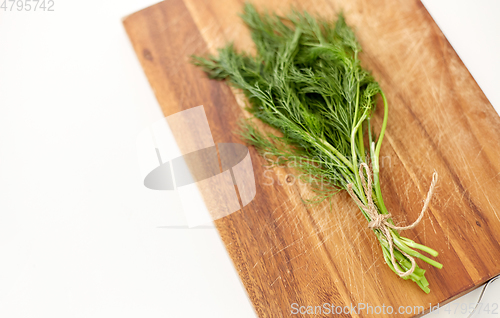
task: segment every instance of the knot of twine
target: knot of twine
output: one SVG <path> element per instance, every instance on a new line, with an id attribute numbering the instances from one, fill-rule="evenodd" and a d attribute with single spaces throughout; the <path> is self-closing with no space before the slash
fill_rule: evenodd
<path id="1" fill-rule="evenodd" d="M 386 238 L 388 242 L 392 265 L 400 277 L 405 277 L 411 275 L 414 271 L 416 267 L 416 262 L 414 258 L 398 248 L 399 251 L 411 261 L 412 266 L 408 271 L 404 272 L 400 271 L 397 265 L 394 255 L 394 245 L 390 229 L 399 230 L 404 230 L 411 229 L 418 225 L 422 219 L 427 209 L 432 197 L 438 178 L 437 172 L 433 173 L 432 181 L 429 189 L 422 209 L 418 218 L 411 224 L 407 226 L 395 226 L 387 221 L 391 218 L 391 214 L 379 214 L 372 197 L 372 182 L 370 169 L 366 163 L 361 163 L 359 169 L 359 174 L 365 195 L 367 199 L 367 204 L 361 202 L 353 190 L 353 184 L 349 183 L 347 186 L 347 190 L 357 205 L 364 210 L 371 220 L 368 225 L 369 228 L 375 229 L 379 229 Z M 364 168 L 366 175 L 366 180 L 363 171 Z"/>

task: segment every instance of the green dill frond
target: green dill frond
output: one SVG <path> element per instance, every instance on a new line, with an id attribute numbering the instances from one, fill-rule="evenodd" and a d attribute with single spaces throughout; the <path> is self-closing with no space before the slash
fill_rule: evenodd
<path id="1" fill-rule="evenodd" d="M 294 156 L 308 155 L 319 159 L 322 169 L 313 170 L 333 186 L 343 188 L 353 180 L 345 178 L 346 171 L 354 172 L 351 144 L 352 132 L 364 114 L 368 118 L 374 109 L 376 96 L 380 90 L 378 84 L 369 73 L 361 67 L 357 56 L 361 49 L 352 30 L 347 25 L 341 13 L 334 24 L 321 20 L 317 20 L 307 13 L 293 12 L 285 17 L 265 13 L 261 14 L 250 4 L 246 4 L 242 18 L 250 29 L 258 54 L 253 56 L 235 51 L 234 45 L 229 45 L 219 50 L 217 57 L 212 56 L 208 58 L 194 57 L 195 64 L 203 67 L 210 78 L 229 80 L 230 84 L 242 90 L 250 102 L 249 110 L 259 119 L 280 131 L 286 139 L 289 150 Z M 253 134 L 257 131 L 248 128 L 245 137 L 249 143 L 257 147 L 269 150 L 268 137 L 258 138 Z M 362 158 L 366 155 L 356 148 L 356 156 Z M 297 167 L 310 172 L 312 168 L 308 166 Z M 278 154 L 274 148 L 272 152 Z"/>
<path id="2" fill-rule="evenodd" d="M 361 48 L 353 31 L 346 23 L 343 15 L 339 14 L 335 22 L 314 18 L 306 12 L 293 11 L 286 16 L 258 12 L 253 5 L 247 3 L 241 16 L 251 32 L 257 54 L 253 56 L 243 52 L 237 52 L 232 43 L 218 50 L 218 56 L 201 57 L 193 56 L 193 63 L 203 68 L 210 78 L 227 81 L 231 85 L 242 90 L 249 102 L 248 110 L 258 119 L 278 130 L 281 134 L 264 134 L 249 121 L 244 121 L 240 134 L 247 143 L 254 146 L 273 165 L 285 165 L 301 172 L 297 178 L 309 184 L 316 195 L 308 203 L 319 203 L 329 199 L 339 191 L 349 188 L 354 200 L 367 220 L 372 222 L 373 208 L 377 214 L 389 214 L 382 198 L 379 175 L 379 155 L 387 123 L 388 103 L 379 85 L 367 70 L 361 67 L 358 56 Z M 374 228 L 386 261 L 390 268 L 405 279 L 412 279 L 424 292 L 429 293 L 428 283 L 423 272 L 418 266 L 411 270 L 410 254 L 438 268 L 443 266 L 413 250 L 414 247 L 437 257 L 437 252 L 429 248 L 402 237 L 396 230 L 391 229 L 389 236 L 397 247 L 389 247 L 387 233 Z M 384 118 L 377 141 L 370 125 L 370 119 L 375 109 L 377 95 L 382 95 L 384 106 Z M 367 192 L 358 172 L 367 163 L 372 164 L 373 176 L 372 189 Z M 364 130 L 368 131 L 367 146 L 365 150 Z M 393 252 L 397 265 L 389 255 Z"/>

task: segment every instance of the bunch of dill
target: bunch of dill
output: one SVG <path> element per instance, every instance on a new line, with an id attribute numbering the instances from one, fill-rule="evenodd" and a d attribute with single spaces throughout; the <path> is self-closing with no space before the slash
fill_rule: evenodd
<path id="1" fill-rule="evenodd" d="M 261 14 L 250 4 L 246 4 L 242 18 L 249 28 L 257 50 L 256 56 L 238 52 L 231 44 L 218 50 L 218 56 L 203 57 L 193 56 L 193 62 L 204 69 L 210 78 L 221 80 L 227 79 L 231 85 L 242 90 L 249 100 L 249 109 L 253 115 L 267 124 L 281 131 L 282 136 L 262 133 L 249 123 L 245 124 L 242 134 L 246 141 L 261 151 L 274 156 L 282 161 L 304 158 L 298 168 L 304 172 L 303 179 L 310 182 L 319 196 L 319 201 L 329 198 L 340 190 L 346 190 L 350 186 L 360 202 L 367 204 L 366 193 L 358 169 L 362 163 L 371 163 L 373 178 L 373 198 L 378 214 L 388 214 L 382 196 L 379 179 L 379 154 L 387 123 L 388 106 L 387 101 L 379 85 L 367 70 L 362 68 L 358 56 L 361 48 L 351 28 L 346 25 L 343 15 L 339 15 L 335 23 L 317 19 L 306 13 L 293 12 L 285 17 L 269 14 Z M 429 293 L 428 283 L 424 275 L 425 271 L 417 266 L 410 275 L 405 276 L 397 273 L 406 272 L 411 268 L 411 262 L 405 254 L 418 258 L 438 268 L 443 266 L 413 249 L 420 249 L 436 257 L 438 252 L 403 237 L 394 229 L 390 230 L 394 247 L 389 243 L 382 230 L 374 228 L 374 232 L 380 242 L 386 263 L 396 273 L 406 279 L 412 279 L 424 292 Z M 381 130 L 376 141 L 370 125 L 370 119 L 376 106 L 376 98 L 380 94 L 384 103 L 384 117 Z M 360 206 L 361 211 L 368 221 L 372 221 L 368 213 Z M 391 249 L 396 260 L 396 269 L 391 260 Z"/>

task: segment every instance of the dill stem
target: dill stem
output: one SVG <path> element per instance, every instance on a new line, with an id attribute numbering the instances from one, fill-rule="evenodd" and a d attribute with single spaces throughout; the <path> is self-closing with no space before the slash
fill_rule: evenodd
<path id="1" fill-rule="evenodd" d="M 384 105 L 384 116 L 380 134 L 377 143 L 375 150 L 375 155 L 377 159 L 379 158 L 380 150 L 383 138 L 384 138 L 385 133 L 387 125 L 388 115 L 388 105 L 386 97 L 382 90 L 380 93 L 383 99 Z M 377 164 L 378 166 L 378 161 Z"/>
<path id="2" fill-rule="evenodd" d="M 410 248 L 403 242 L 402 243 L 401 238 L 397 237 L 398 236 L 393 235 L 393 241 L 397 247 L 411 256 L 416 257 L 439 269 L 443 266 L 442 264 L 429 258 Z"/>
<path id="3" fill-rule="evenodd" d="M 394 252 L 394 256 L 397 261 L 397 265 L 399 270 L 407 271 L 411 266 L 405 266 L 406 264 L 405 263 L 409 262 L 404 256 L 403 254 L 399 253 L 398 253 L 396 249 Z M 396 273 L 397 273 L 394 268 L 394 266 L 391 261 L 389 247 L 387 241 L 382 244 L 383 255 L 384 253 L 384 258 L 391 269 Z M 417 268 L 412 274 L 407 277 L 409 278 L 416 282 L 422 279 L 423 275 L 418 275 L 417 272 Z"/>
<path id="4" fill-rule="evenodd" d="M 379 157 L 381 145 L 387 125 L 388 109 L 388 104 L 385 96 L 383 92 L 380 92 L 384 103 L 384 116 L 381 131 L 374 151 L 372 155 L 374 182 L 374 191 L 380 212 L 385 215 L 389 213 L 384 203 L 381 191 L 379 176 L 380 167 L 379 164 Z M 426 246 L 414 242 L 406 238 L 401 237 L 396 230 L 391 229 L 391 233 L 394 242 L 398 248 L 410 255 L 418 258 L 438 268 L 442 268 L 443 265 L 417 252 L 410 248 L 411 247 L 424 251 L 435 257 L 438 255 L 438 252 Z M 369 131 L 370 141 L 373 149 L 373 142 L 371 138 L 371 131 Z M 388 221 L 393 225 L 394 223 L 392 219 Z"/>
<path id="5" fill-rule="evenodd" d="M 353 159 L 353 164 L 356 168 L 357 166 L 356 151 L 356 138 L 357 132 L 360 126 L 362 126 L 362 123 L 366 120 L 367 116 L 368 109 L 367 108 L 359 120 L 354 127 L 351 133 L 351 148 Z M 361 182 L 359 173 L 356 170 L 355 174 L 356 178 L 356 183 L 355 188 L 359 194 L 359 196 L 362 202 L 365 203 L 367 202 L 367 199 L 363 190 L 363 188 Z"/>
<path id="6" fill-rule="evenodd" d="M 355 75 L 357 83 L 356 98 L 356 102 L 354 120 L 355 121 L 356 119 L 359 106 L 360 85 L 359 76 L 356 66 L 358 62 L 358 52 L 356 49 L 354 56 L 354 63 Z M 362 127 L 362 122 L 361 120 L 361 124 L 358 130 L 358 148 L 360 155 L 362 163 L 363 162 L 365 161 L 364 148 L 363 138 Z"/>
<path id="7" fill-rule="evenodd" d="M 380 186 L 379 174 L 380 170 L 379 163 L 379 157 L 381 145 L 384 137 L 387 125 L 388 115 L 388 105 L 387 100 L 383 91 L 379 91 L 383 99 L 384 105 L 384 116 L 380 134 L 377 141 L 375 148 L 372 154 L 373 169 L 374 181 L 374 190 L 378 205 L 382 214 L 388 214 L 388 212 L 383 199 Z M 392 223 L 392 220 L 389 221 Z M 372 142 L 372 140 L 369 141 Z"/>
<path id="8" fill-rule="evenodd" d="M 357 123 L 355 124 L 353 129 L 351 133 L 351 150 L 353 159 L 352 160 L 352 164 L 355 168 L 356 167 L 358 166 L 357 162 L 356 149 L 356 139 L 357 131 L 359 127 L 366 118 L 366 110 L 365 112 Z"/>
<path id="9" fill-rule="evenodd" d="M 433 257 L 437 257 L 439 253 L 433 249 L 429 247 L 419 244 L 407 238 L 401 237 L 401 240 L 409 247 L 418 249 L 423 251 L 433 256 Z"/>
<path id="10" fill-rule="evenodd" d="M 359 128 L 359 123 L 363 123 L 361 119 L 358 123 L 358 119 L 359 97 L 360 87 L 356 69 L 355 68 L 355 67 L 357 60 L 358 51 L 354 51 L 354 62 L 352 63 L 355 70 L 355 75 L 357 84 L 356 93 L 355 111 L 354 114 L 352 126 L 351 144 L 352 158 L 353 166 L 357 168 L 357 157 L 355 149 L 355 139 L 357 131 L 358 126 Z M 360 182 L 359 177 L 357 177 L 358 184 Z"/>
<path id="11" fill-rule="evenodd" d="M 358 121 L 359 98 L 360 90 L 360 86 L 358 74 L 356 66 L 358 60 L 357 56 L 359 51 L 355 50 L 354 55 L 354 59 L 352 67 L 354 68 L 354 76 L 356 80 L 356 96 L 355 109 L 352 126 L 353 126 L 351 134 L 351 141 L 352 163 L 353 167 L 357 168 L 358 164 L 356 149 L 356 136 L 361 127 L 363 122 L 366 118 L 367 111 L 366 110 Z M 355 170 L 356 182 L 356 187 L 358 190 L 359 195 L 363 202 L 367 201 L 362 187 L 360 178 L 359 173 Z"/>
<path id="12" fill-rule="evenodd" d="M 336 157 L 342 161 L 351 171 L 355 173 L 355 169 L 346 157 L 341 154 L 338 150 L 325 140 L 321 138 L 317 137 L 317 139 L 319 139 L 322 145 L 323 145 L 329 149 L 327 150 L 329 150 L 334 153 Z M 324 149 L 322 150 L 326 150 L 322 147 L 321 146 L 319 147 Z M 329 153 L 330 152 L 326 151 L 325 152 Z M 331 153 L 330 156 L 332 156 Z"/>
<path id="13" fill-rule="evenodd" d="M 363 125 L 361 125 L 358 131 L 358 147 L 360 154 L 362 162 L 366 162 L 365 151 L 364 147 L 363 132 Z"/>

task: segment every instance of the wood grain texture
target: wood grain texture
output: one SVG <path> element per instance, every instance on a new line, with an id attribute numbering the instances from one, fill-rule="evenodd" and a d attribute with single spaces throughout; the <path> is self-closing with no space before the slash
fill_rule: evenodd
<path id="1" fill-rule="evenodd" d="M 397 222 L 408 223 L 417 218 L 435 169 L 439 174 L 438 187 L 427 214 L 419 226 L 404 235 L 441 253 L 437 259 L 445 266 L 441 271 L 421 262 L 432 292 L 427 296 L 413 283 L 398 278 L 384 263 L 379 244 L 359 211 L 345 192 L 336 195 L 331 205 L 312 206 L 303 204 L 301 198 L 310 196 L 308 188 L 291 178 L 294 171 L 286 167 L 266 168 L 266 161 L 250 148 L 256 178 L 257 194 L 254 200 L 240 211 L 217 221 L 216 226 L 259 317 L 289 317 L 292 303 L 315 306 L 328 303 L 340 306 L 362 303 L 391 306 L 423 306 L 427 311 L 431 304 L 444 303 L 476 287 L 500 272 L 500 161 L 496 153 L 500 140 L 500 119 L 459 58 L 423 6 L 419 1 L 379 0 L 319 0 L 313 2 L 258 0 L 255 6 L 283 13 L 293 6 L 327 18 L 334 18 L 339 10 L 343 10 L 348 24 L 354 26 L 364 51 L 360 57 L 364 66 L 372 71 L 388 98 L 390 109 L 386 138 L 381 151 L 381 183 L 386 204 Z M 252 41 L 237 15 L 242 10 L 243 0 L 168 0 L 128 16 L 124 24 L 140 61 L 165 115 L 203 104 L 216 142 L 241 142 L 235 133 L 238 119 L 248 115 L 242 110 L 244 99 L 224 83 L 208 80 L 203 72 L 189 63 L 189 55 L 214 53 L 216 48 L 233 40 L 238 48 L 252 51 Z M 383 107 L 379 107 L 374 119 L 376 130 L 380 127 Z M 364 312 L 344 317 L 366 317 L 373 316 Z M 413 316 L 385 314 L 380 316 Z"/>

